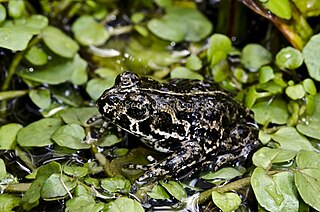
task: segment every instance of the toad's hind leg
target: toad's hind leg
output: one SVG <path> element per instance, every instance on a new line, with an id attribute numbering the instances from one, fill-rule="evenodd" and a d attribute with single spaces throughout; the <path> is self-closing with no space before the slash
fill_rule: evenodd
<path id="1" fill-rule="evenodd" d="M 181 148 L 171 155 L 158 163 L 156 163 L 147 170 L 142 176 L 138 178 L 137 182 L 152 181 L 156 180 L 157 178 L 178 177 L 188 172 L 200 161 L 204 160 L 203 155 L 202 147 L 196 142 L 192 142 L 188 141 L 189 142 L 182 142 Z"/>

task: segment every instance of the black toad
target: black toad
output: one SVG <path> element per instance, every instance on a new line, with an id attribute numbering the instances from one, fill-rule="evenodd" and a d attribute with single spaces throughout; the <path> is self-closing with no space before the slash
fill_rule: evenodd
<path id="1" fill-rule="evenodd" d="M 254 122 L 252 112 L 238 103 L 227 93 L 218 87 L 215 83 L 207 81 L 180 79 L 174 79 L 164 83 L 160 83 L 150 78 L 140 77 L 130 72 L 125 72 L 117 76 L 114 87 L 106 90 L 97 101 L 97 106 L 105 121 L 116 125 L 122 129 L 138 137 L 148 146 L 158 151 L 172 154 L 162 161 L 153 163 L 137 181 L 143 181 L 149 178 L 154 178 L 180 177 L 193 169 L 201 167 L 208 167 L 215 171 L 223 165 L 237 161 L 241 163 L 246 160 L 250 152 L 260 144 L 258 137 L 258 129 Z"/>

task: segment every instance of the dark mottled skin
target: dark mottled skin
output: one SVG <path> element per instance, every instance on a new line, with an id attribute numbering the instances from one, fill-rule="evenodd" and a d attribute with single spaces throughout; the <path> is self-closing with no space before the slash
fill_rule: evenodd
<path id="1" fill-rule="evenodd" d="M 106 90 L 97 102 L 98 109 L 106 121 L 114 124 L 126 131 L 138 137 L 148 146 L 160 152 L 170 153 L 172 154 L 162 161 L 151 164 L 145 174 L 137 180 L 142 181 L 149 178 L 157 178 L 178 177 L 195 168 L 206 167 L 216 170 L 226 163 L 241 162 L 246 160 L 250 152 L 259 145 L 258 136 L 258 129 L 254 123 L 252 112 L 238 103 L 227 93 L 221 89 L 213 82 L 195 80 L 179 79 L 171 80 L 165 83 L 161 83 L 149 78 L 140 77 L 130 72 L 125 72 L 117 77 L 114 87 Z"/>

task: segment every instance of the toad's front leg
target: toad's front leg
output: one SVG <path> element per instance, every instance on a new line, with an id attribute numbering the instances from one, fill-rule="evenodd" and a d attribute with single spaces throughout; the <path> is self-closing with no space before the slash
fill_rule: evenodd
<path id="1" fill-rule="evenodd" d="M 190 172 L 192 168 L 205 159 L 204 156 L 202 147 L 197 142 L 187 141 L 186 142 L 182 142 L 182 146 L 170 156 L 159 162 L 152 165 L 142 176 L 137 179 L 137 182 L 153 181 L 160 178 L 164 178 L 179 177 Z"/>

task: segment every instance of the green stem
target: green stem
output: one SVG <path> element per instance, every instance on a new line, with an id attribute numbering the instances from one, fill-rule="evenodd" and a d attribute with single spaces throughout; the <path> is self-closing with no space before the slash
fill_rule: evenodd
<path id="1" fill-rule="evenodd" d="M 250 186 L 250 181 L 251 177 L 248 177 L 232 182 L 221 187 L 215 187 L 205 191 L 201 193 L 198 199 L 198 205 L 203 204 L 210 199 L 213 191 L 216 191 L 222 193 L 229 191 L 239 190 L 246 187 Z"/>

